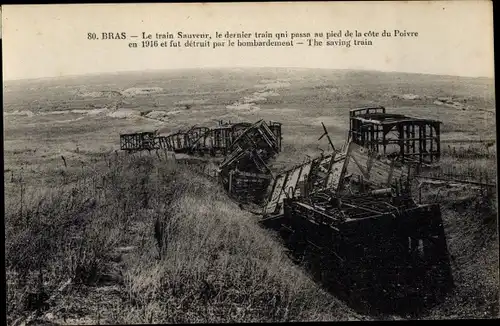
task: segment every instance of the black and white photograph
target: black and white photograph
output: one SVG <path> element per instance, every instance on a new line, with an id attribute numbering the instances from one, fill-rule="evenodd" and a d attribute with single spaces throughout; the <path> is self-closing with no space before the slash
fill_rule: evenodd
<path id="1" fill-rule="evenodd" d="M 500 315 L 495 92 L 493 49 L 493 10 L 491 1 L 358 1 L 354 2 L 297 2 L 2 5 L 3 120 L 6 325 L 102 325 L 212 323 L 496 319 Z"/>

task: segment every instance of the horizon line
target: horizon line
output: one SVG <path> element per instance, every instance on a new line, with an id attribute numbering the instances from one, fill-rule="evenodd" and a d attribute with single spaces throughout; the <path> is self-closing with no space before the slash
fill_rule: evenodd
<path id="1" fill-rule="evenodd" d="M 208 66 L 206 67 L 194 67 L 172 68 L 151 69 L 137 70 L 127 70 L 109 71 L 73 74 L 54 76 L 47 76 L 35 77 L 3 79 L 4 82 L 11 81 L 33 81 L 45 79 L 52 79 L 74 77 L 78 77 L 102 75 L 107 75 L 125 73 L 156 72 L 183 70 L 208 70 L 241 69 L 298 69 L 344 71 L 362 71 L 367 72 L 392 73 L 438 76 L 449 77 L 472 78 L 495 79 L 494 76 L 484 76 L 456 75 L 441 73 L 419 72 L 402 71 L 382 70 L 355 68 L 329 68 L 319 67 L 273 66 L 235 66 L 231 67 L 225 66 L 220 67 L 214 66 Z"/>

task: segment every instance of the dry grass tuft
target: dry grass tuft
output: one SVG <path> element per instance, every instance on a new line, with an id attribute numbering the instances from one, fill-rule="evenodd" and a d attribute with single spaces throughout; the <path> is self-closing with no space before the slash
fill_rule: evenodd
<path id="1" fill-rule="evenodd" d="M 97 173 L 90 173 L 73 183 L 56 190 L 27 195 L 22 213 L 15 197 L 10 201 L 6 216 L 6 263 L 8 284 L 8 322 L 26 312 L 25 299 L 32 292 L 51 292 L 59 284 L 69 277 L 85 288 L 92 287 L 97 289 L 106 282 L 119 285 L 121 301 L 109 318 L 110 323 L 186 322 L 333 320 L 356 318 L 334 298 L 324 292 L 286 258 L 281 245 L 272 235 L 257 225 L 250 214 L 242 212 L 236 204 L 227 201 L 224 192 L 211 181 L 190 171 L 189 166 L 179 166 L 150 157 L 111 155 Z M 153 225 L 157 218 L 165 222 L 163 257 L 158 261 L 158 249 L 153 234 Z M 135 250 L 116 260 L 116 249 L 121 246 L 135 246 Z M 76 295 L 80 290 L 75 286 L 67 296 Z M 40 271 L 43 279 L 40 283 Z"/>

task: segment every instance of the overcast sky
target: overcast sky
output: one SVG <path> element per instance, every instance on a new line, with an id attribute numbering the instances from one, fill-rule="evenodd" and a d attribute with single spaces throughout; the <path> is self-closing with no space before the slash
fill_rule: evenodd
<path id="1" fill-rule="evenodd" d="M 464 1 L 440 2 L 387 2 L 309 3 L 161 4 L 4 6 L 2 14 L 3 62 L 4 79 L 34 78 L 93 73 L 153 69 L 212 67 L 306 67 L 340 69 L 361 69 L 469 76 L 493 77 L 493 26 L 492 6 L 490 1 Z M 216 49 L 196 48 L 128 48 L 130 40 L 87 40 L 88 32 L 95 32 L 100 37 L 102 32 L 126 32 L 129 36 L 143 33 L 176 33 L 181 30 L 186 33 L 240 32 L 327 32 L 347 29 L 362 31 L 403 30 L 418 32 L 419 37 L 398 37 L 372 39 L 374 46 L 344 48 L 328 47 L 309 47 L 304 44 L 289 48 L 222 48 Z"/>

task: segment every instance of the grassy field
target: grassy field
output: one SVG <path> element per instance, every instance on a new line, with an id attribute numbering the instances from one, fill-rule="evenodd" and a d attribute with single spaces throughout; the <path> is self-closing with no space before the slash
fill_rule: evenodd
<path id="1" fill-rule="evenodd" d="M 5 82 L 4 89 L 4 178 L 6 209 L 6 263 L 9 323 L 28 312 L 26 299 L 39 291 L 39 274 L 43 275 L 43 291 L 50 293 L 70 276 L 77 280 L 56 299 L 51 310 L 53 319 L 68 318 L 68 323 L 138 323 L 147 322 L 337 320 L 373 318 L 361 315 L 325 291 L 287 257 L 283 247 L 273 234 L 257 226 L 252 216 L 238 208 L 210 181 L 181 167 L 149 157 L 125 157 L 118 153 L 120 133 L 157 129 L 164 134 L 193 124 L 211 126 L 219 120 L 244 121 L 270 120 L 283 122 L 283 151 L 273 164 L 278 170 L 329 149 L 326 140 L 316 141 L 322 133 L 321 121 L 326 125 L 336 146 L 342 145 L 346 137 L 349 109 L 369 105 L 384 105 L 388 111 L 442 120 L 443 160 L 438 174 L 454 173 L 496 182 L 496 171 L 494 83 L 491 79 L 357 71 L 337 71 L 306 69 L 223 69 L 218 70 L 182 70 Z M 425 200 L 442 202 L 456 285 L 449 299 L 419 318 L 486 317 L 498 316 L 498 253 L 495 192 L 455 187 L 443 189 L 427 185 L 424 192 Z M 170 232 L 163 259 L 158 261 L 152 223 L 158 217 L 167 217 Z M 406 316 L 377 316 L 392 319 Z"/>

